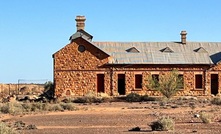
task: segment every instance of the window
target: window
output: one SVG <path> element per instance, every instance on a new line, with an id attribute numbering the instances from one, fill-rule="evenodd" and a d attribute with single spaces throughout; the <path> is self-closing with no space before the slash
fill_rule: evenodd
<path id="1" fill-rule="evenodd" d="M 202 53 L 207 53 L 207 52 L 203 47 L 199 47 L 199 48 L 194 50 L 195 52 Z"/>
<path id="2" fill-rule="evenodd" d="M 137 48 L 133 47 L 130 48 L 125 51 L 129 52 L 134 53 L 139 53 L 139 50 Z"/>
<path id="3" fill-rule="evenodd" d="M 80 45 L 78 47 L 78 51 L 83 52 L 86 50 L 85 47 L 86 46 Z"/>
<path id="4" fill-rule="evenodd" d="M 202 88 L 202 75 L 200 74 L 196 74 L 195 77 L 195 88 Z"/>
<path id="5" fill-rule="evenodd" d="M 179 74 L 178 77 L 178 78 L 180 81 L 179 86 L 178 84 L 178 89 L 183 89 L 184 87 L 184 81 L 183 74 Z"/>
<path id="6" fill-rule="evenodd" d="M 140 74 L 136 74 L 135 77 L 135 88 L 142 88 L 142 75 Z"/>
<path id="7" fill-rule="evenodd" d="M 154 88 L 157 88 L 159 85 L 159 74 L 152 74 L 152 79 L 154 83 Z"/>
<path id="8" fill-rule="evenodd" d="M 159 82 L 159 74 L 153 74 L 152 77 L 153 80 L 157 82 Z"/>
<path id="9" fill-rule="evenodd" d="M 169 53 L 173 53 L 173 50 L 168 47 L 165 48 L 159 51 Z"/>

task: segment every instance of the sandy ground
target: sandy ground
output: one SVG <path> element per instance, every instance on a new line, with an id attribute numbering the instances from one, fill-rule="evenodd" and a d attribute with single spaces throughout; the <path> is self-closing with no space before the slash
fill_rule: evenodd
<path id="1" fill-rule="evenodd" d="M 111 102 L 113 103 L 90 104 L 85 105 L 81 104 L 75 104 L 81 110 L 73 111 L 69 111 L 48 113 L 31 115 L 17 116 L 7 116 L 1 117 L 8 121 L 22 121 L 27 124 L 32 124 L 36 125 L 38 129 L 32 130 L 20 130 L 21 133 L 26 134 L 121 134 L 119 133 L 132 134 L 136 133 L 138 134 L 145 133 L 149 134 L 164 133 L 187 134 L 187 133 L 208 134 L 221 134 L 221 110 L 220 106 L 208 105 L 197 105 L 197 107 L 193 109 L 193 108 L 184 106 L 180 106 L 171 108 L 171 106 L 165 107 L 161 107 L 158 103 L 152 102 L 135 103 L 119 102 Z M 163 116 L 169 116 L 175 120 L 175 130 L 171 131 L 152 131 L 148 124 Z M 204 111 L 210 114 L 212 118 L 212 122 L 209 124 L 202 123 L 202 121 L 198 118 L 194 118 L 194 114 L 201 112 L 199 111 Z M 137 132 L 127 131 L 130 129 L 138 126 L 141 128 L 141 132 Z"/>

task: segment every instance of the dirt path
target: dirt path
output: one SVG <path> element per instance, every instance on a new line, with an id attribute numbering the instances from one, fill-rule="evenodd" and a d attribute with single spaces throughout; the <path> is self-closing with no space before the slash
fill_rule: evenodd
<path id="1" fill-rule="evenodd" d="M 51 113 L 43 114 L 32 115 L 16 116 L 11 117 L 10 120 L 17 121 L 22 121 L 28 124 L 32 124 L 36 125 L 38 129 L 34 130 L 23 130 L 22 133 L 27 134 L 103 134 L 107 134 L 111 133 L 115 134 L 124 133 L 149 133 L 147 134 L 156 133 L 175 133 L 179 134 L 188 133 L 198 133 L 213 134 L 217 134 L 221 133 L 221 123 L 219 122 L 221 113 L 219 109 L 215 110 L 213 106 L 199 107 L 194 110 L 196 113 L 201 110 L 207 111 L 211 111 L 210 114 L 214 115 L 213 122 L 209 124 L 205 124 L 199 119 L 193 118 L 194 113 L 192 108 L 187 107 L 171 108 L 165 109 L 154 107 L 157 104 L 145 103 L 133 103 L 118 102 L 114 103 L 103 103 L 98 105 L 94 104 L 90 105 L 79 105 L 80 110 L 76 111 L 55 112 Z M 162 116 L 169 116 L 173 118 L 176 123 L 174 131 L 168 132 L 152 132 L 148 125 L 153 121 Z M 137 126 L 141 127 L 142 132 L 131 132 L 127 130 Z"/>

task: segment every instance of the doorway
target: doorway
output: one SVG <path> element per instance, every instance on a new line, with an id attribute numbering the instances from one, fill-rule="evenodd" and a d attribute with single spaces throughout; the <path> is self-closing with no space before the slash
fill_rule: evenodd
<path id="1" fill-rule="evenodd" d="M 66 96 L 70 96 L 71 94 L 70 90 L 67 90 L 66 92 Z"/>
<path id="2" fill-rule="evenodd" d="M 218 74 L 211 74 L 211 94 L 215 95 L 218 94 Z"/>
<path id="3" fill-rule="evenodd" d="M 104 74 L 97 74 L 97 92 L 99 93 L 103 92 L 101 93 L 104 93 Z"/>
<path id="4" fill-rule="evenodd" d="M 125 93 L 125 74 L 118 74 L 118 91 L 119 95 L 125 95 L 126 91 Z"/>

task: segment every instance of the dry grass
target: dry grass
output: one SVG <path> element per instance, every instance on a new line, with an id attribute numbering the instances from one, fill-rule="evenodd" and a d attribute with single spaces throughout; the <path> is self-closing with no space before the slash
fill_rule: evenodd
<path id="1" fill-rule="evenodd" d="M 77 110 L 77 109 L 74 103 L 61 103 L 63 102 L 53 104 L 45 103 L 35 102 L 31 103 L 13 102 L 7 102 L 9 103 L 4 103 L 0 104 L 0 112 L 5 114 L 9 114 L 16 115 L 29 113 L 36 112 L 59 111 L 69 110 L 70 111 Z"/>

